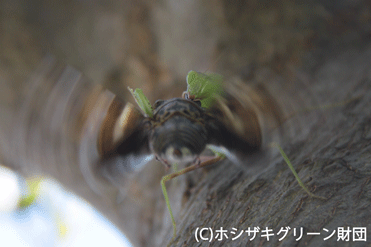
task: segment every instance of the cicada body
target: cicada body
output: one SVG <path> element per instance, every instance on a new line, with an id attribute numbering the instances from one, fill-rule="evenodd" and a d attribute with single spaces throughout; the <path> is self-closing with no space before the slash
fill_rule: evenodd
<path id="1" fill-rule="evenodd" d="M 103 160 L 116 156 L 121 157 L 121 167 L 134 167 L 123 161 L 127 155 L 152 155 L 163 164 L 169 167 L 174 164 L 183 165 L 200 163 L 203 153 L 208 145 L 212 145 L 216 149 L 223 150 L 228 158 L 236 164 L 242 164 L 244 158 L 261 153 L 267 134 L 265 130 L 280 126 L 281 120 L 279 108 L 270 95 L 262 87 L 254 89 L 241 83 L 232 82 L 224 84 L 213 93 L 205 87 L 200 87 L 203 92 L 197 95 L 193 94 L 191 89 L 183 93 L 183 98 L 175 98 L 167 100 L 158 100 L 153 106 L 153 113 L 144 114 L 140 115 L 129 102 L 125 107 L 121 106 L 122 111 L 121 115 L 117 112 L 107 116 L 106 122 L 111 122 L 116 119 L 116 123 L 109 124 L 110 128 L 108 132 L 117 134 L 100 135 L 109 139 L 111 144 L 106 146 L 109 155 L 103 155 Z M 213 82 L 208 82 L 208 87 L 215 89 Z M 107 132 L 108 128 L 104 127 L 101 132 Z M 203 105 L 206 99 L 207 104 Z M 116 130 L 121 128 L 121 132 Z"/>
<path id="2" fill-rule="evenodd" d="M 189 100 L 179 98 L 176 98 L 165 101 L 156 101 L 154 116 L 151 122 L 152 124 L 149 139 L 150 149 L 156 156 L 156 158 L 166 165 L 170 165 L 175 163 L 179 164 L 194 163 L 198 160 L 200 153 L 205 149 L 208 139 L 208 133 L 206 127 L 207 117 L 205 114 L 203 109 L 196 103 Z"/>

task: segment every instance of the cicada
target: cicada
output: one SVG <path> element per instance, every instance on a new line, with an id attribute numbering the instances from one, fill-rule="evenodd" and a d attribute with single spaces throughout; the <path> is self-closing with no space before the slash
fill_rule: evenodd
<path id="1" fill-rule="evenodd" d="M 269 131 L 280 126 L 282 122 L 282 115 L 279 107 L 267 90 L 261 86 L 252 87 L 238 81 L 224 81 L 222 76 L 214 74 L 206 74 L 190 71 L 187 76 L 187 89 L 181 97 L 164 100 L 157 100 L 152 106 L 139 88 L 135 92 L 131 90 L 141 110 L 130 103 L 123 104 L 117 100 L 112 104 L 102 125 L 98 143 L 101 156 L 103 168 L 109 169 L 112 163 L 120 167 L 121 173 L 129 173 L 146 163 L 152 156 L 168 168 L 174 165 L 188 167 L 162 178 L 162 184 L 163 190 L 174 226 L 174 237 L 176 233 L 175 223 L 168 200 L 164 182 L 174 177 L 204 166 L 212 164 L 225 157 L 243 168 L 247 158 L 263 154 Z M 206 149 L 211 149 L 216 156 L 204 155 Z"/>
<path id="2" fill-rule="evenodd" d="M 138 110 L 132 103 L 124 104 L 117 99 L 111 106 L 101 130 L 99 141 L 99 148 L 103 161 L 118 157 L 122 160 L 121 165 L 128 168 L 136 166 L 128 159 L 125 163 L 125 156 L 139 157 L 152 155 L 168 168 L 174 164 L 181 165 L 200 164 L 203 159 L 201 155 L 207 147 L 211 147 L 215 150 L 224 150 L 225 154 L 236 164 L 240 165 L 242 156 L 246 157 L 261 151 L 267 134 L 263 128 L 267 128 L 268 118 L 271 129 L 280 125 L 282 121 L 280 109 L 274 99 L 265 88 L 261 87 L 252 88 L 242 83 L 232 82 L 226 83 L 220 75 L 208 75 L 192 71 L 187 75 L 187 90 L 183 93 L 182 97 L 156 101 L 152 106 L 141 91 L 136 91 L 136 99 L 142 111 Z"/>

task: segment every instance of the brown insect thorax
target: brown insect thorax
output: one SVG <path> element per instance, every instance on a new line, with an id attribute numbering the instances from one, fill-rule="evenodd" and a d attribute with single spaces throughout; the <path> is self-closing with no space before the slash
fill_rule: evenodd
<path id="1" fill-rule="evenodd" d="M 150 120 L 151 124 L 151 128 L 149 138 L 149 143 L 151 151 L 155 154 L 157 159 L 167 166 L 174 164 L 182 165 L 197 162 L 201 153 L 205 148 L 208 138 L 207 131 L 205 127 L 206 114 L 202 108 L 195 102 L 191 100 L 179 98 L 175 98 L 169 100 L 156 102 L 154 108 L 154 117 Z"/>

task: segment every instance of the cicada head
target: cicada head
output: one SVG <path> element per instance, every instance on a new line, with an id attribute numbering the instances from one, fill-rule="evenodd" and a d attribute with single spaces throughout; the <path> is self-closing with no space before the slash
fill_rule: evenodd
<path id="1" fill-rule="evenodd" d="M 197 102 L 180 98 L 176 98 L 168 100 L 156 102 L 152 124 L 152 128 L 150 132 L 149 141 L 150 148 L 157 158 L 159 160 L 166 165 L 178 164 L 179 165 L 196 162 L 199 156 L 206 146 L 208 140 L 205 125 L 204 111 Z"/>

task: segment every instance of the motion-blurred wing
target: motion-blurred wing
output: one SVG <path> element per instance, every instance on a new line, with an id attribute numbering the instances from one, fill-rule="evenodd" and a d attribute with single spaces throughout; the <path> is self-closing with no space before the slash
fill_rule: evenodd
<path id="1" fill-rule="evenodd" d="M 144 122 L 144 116 L 129 102 L 125 104 L 116 97 L 112 102 L 109 108 L 106 116 L 101 127 L 98 142 L 98 149 L 102 157 L 105 158 L 116 155 L 125 155 L 131 153 L 139 153 L 148 151 L 149 153 L 147 135 Z"/>
<path id="2" fill-rule="evenodd" d="M 84 179 L 94 191 L 104 194 L 108 180 L 103 179 L 101 168 L 106 166 L 106 158 L 116 156 L 126 158 L 119 163 L 111 163 L 112 167 L 138 167 L 148 155 L 146 133 L 140 126 L 144 117 L 129 103 L 125 104 L 121 103 L 115 94 L 92 82 L 75 69 L 57 61 L 53 56 L 47 56 L 27 82 L 17 82 L 14 92 L 6 104 L 0 104 L 0 151 L 3 160 L 10 164 L 15 164 L 19 170 L 32 174 L 49 174 L 66 184 L 70 183 L 70 178 Z M 4 93 L 11 82 L 5 82 L 0 87 L 0 92 Z"/>
<path id="3" fill-rule="evenodd" d="M 129 102 L 124 105 L 123 103 L 116 98 L 112 103 L 103 122 L 99 136 L 98 143 L 98 149 L 101 156 L 101 165 L 105 176 L 116 183 L 121 180 L 125 180 L 126 176 L 133 172 L 140 170 L 149 160 L 153 158 L 150 152 L 148 144 L 148 131 L 146 125 L 146 121 L 143 115 Z"/>
<path id="4" fill-rule="evenodd" d="M 240 161 L 245 158 L 251 157 L 255 154 L 265 155 L 262 152 L 273 138 L 273 130 L 278 130 L 283 120 L 281 116 L 280 108 L 268 91 L 262 85 L 258 86 L 250 86 L 238 81 L 224 82 L 223 87 L 223 94 L 217 97 L 212 107 L 207 112 L 212 118 L 208 123 L 208 128 L 210 144 L 224 147 L 237 156 Z"/>

